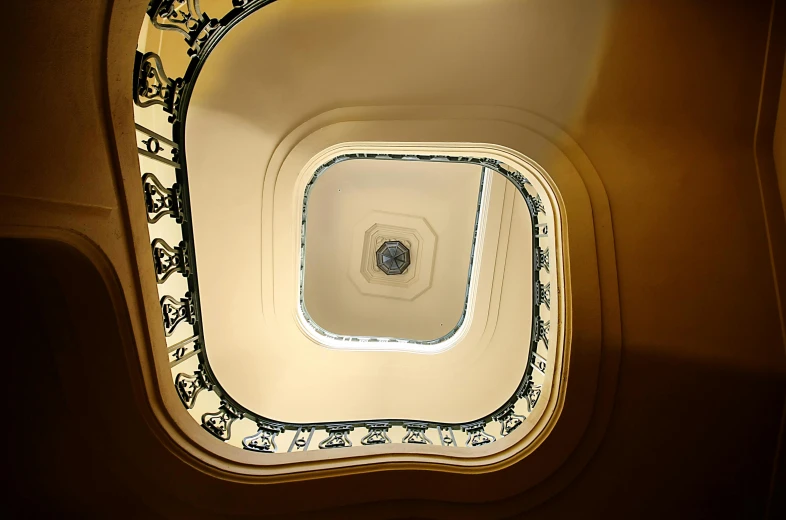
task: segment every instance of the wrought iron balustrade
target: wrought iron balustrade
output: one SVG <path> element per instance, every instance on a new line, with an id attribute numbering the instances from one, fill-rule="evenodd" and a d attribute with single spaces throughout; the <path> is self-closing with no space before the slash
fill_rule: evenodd
<path id="1" fill-rule="evenodd" d="M 251 421 L 257 432 L 241 439 L 240 446 L 248 451 L 263 454 L 321 449 L 334 450 L 400 444 L 431 445 L 452 449 L 477 448 L 497 441 L 518 429 L 538 405 L 548 362 L 552 268 L 548 243 L 549 219 L 540 196 L 526 175 L 495 159 L 470 156 L 374 153 L 368 152 L 347 154 L 334 158 L 317 168 L 310 182 L 309 187 L 333 164 L 350 159 L 367 159 L 476 164 L 501 175 L 513 184 L 526 203 L 531 221 L 532 245 L 532 327 L 520 340 L 530 361 L 515 392 L 493 411 L 472 421 L 461 423 L 432 422 L 415 418 L 371 418 L 361 421 L 335 421 L 320 423 L 293 423 L 280 421 L 244 407 L 224 389 L 212 370 L 206 353 L 209 348 L 203 341 L 196 249 L 193 236 L 185 146 L 185 125 L 191 94 L 203 65 L 218 42 L 238 23 L 275 0 L 232 0 L 233 8 L 218 19 L 200 11 L 198 0 L 153 0 L 147 12 L 156 28 L 181 32 L 188 46 L 189 64 L 183 77 L 168 78 L 162 59 L 155 53 L 137 53 L 134 73 L 133 100 L 142 111 L 159 105 L 169 116 L 167 122 L 150 129 L 137 123 L 137 142 L 139 155 L 173 171 L 171 183 L 162 182 L 157 175 L 143 168 L 142 182 L 151 236 L 151 253 L 161 298 L 161 316 L 167 338 L 187 328 L 187 338 L 169 343 L 167 350 L 171 367 L 175 368 L 196 356 L 199 367 L 189 372 L 174 372 L 173 384 L 185 408 L 190 409 L 206 394 L 214 394 L 219 403 L 215 410 L 201 415 L 202 427 L 219 440 L 229 441 L 238 421 Z M 156 232 L 163 222 L 173 223 L 181 230 L 178 240 L 169 242 Z M 172 295 L 168 292 L 177 278 L 186 280 L 187 292 Z M 364 338 L 369 341 L 381 341 L 377 338 Z M 457 442 L 457 434 L 464 442 Z"/>

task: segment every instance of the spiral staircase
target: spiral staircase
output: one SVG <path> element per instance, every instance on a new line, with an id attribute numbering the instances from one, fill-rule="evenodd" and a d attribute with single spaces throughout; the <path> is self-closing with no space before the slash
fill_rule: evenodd
<path id="1" fill-rule="evenodd" d="M 783 114 L 786 11 L 782 2 L 465 0 L 76 0 L 10 4 L 8 80 L 4 83 L 4 156 L 11 159 L 0 184 L 4 320 L 10 364 L 8 449 L 13 509 L 30 513 L 129 518 L 514 518 L 631 517 L 779 518 L 786 512 L 783 445 L 786 366 L 783 300 L 786 288 L 786 118 Z"/>

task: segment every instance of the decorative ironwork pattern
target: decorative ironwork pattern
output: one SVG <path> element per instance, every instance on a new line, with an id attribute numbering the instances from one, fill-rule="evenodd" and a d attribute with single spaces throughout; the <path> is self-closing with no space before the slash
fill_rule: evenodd
<path id="1" fill-rule="evenodd" d="M 201 343 L 198 336 L 194 335 L 167 347 L 167 351 L 170 361 L 170 367 L 174 367 L 196 355 L 201 350 Z"/>
<path id="2" fill-rule="evenodd" d="M 182 211 L 183 203 L 180 188 L 178 184 L 174 184 L 171 188 L 167 189 L 162 185 L 155 175 L 151 173 L 147 173 L 142 176 L 147 214 L 147 221 L 152 224 L 157 222 L 162 218 L 167 215 L 171 216 L 178 223 L 184 222 L 184 216 Z"/>
<path id="3" fill-rule="evenodd" d="M 536 370 L 542 374 L 545 375 L 546 370 L 547 366 L 547 362 L 545 358 L 544 358 L 536 352 L 533 352 L 532 355 L 531 366 Z"/>
<path id="4" fill-rule="evenodd" d="M 352 443 L 348 437 L 349 433 L 354 427 L 350 425 L 330 425 L 325 428 L 329 436 L 327 438 L 319 443 L 319 449 L 326 449 L 351 447 Z"/>
<path id="5" fill-rule="evenodd" d="M 194 302 L 192 301 L 190 293 L 186 293 L 185 297 L 181 298 L 179 302 L 169 295 L 164 296 L 161 300 L 161 305 L 166 336 L 171 336 L 179 323 L 186 322 L 193 325 L 196 320 L 196 316 Z"/>
<path id="6" fill-rule="evenodd" d="M 525 400 L 527 407 L 527 411 L 531 412 L 537 404 L 542 391 L 541 385 L 535 385 L 530 375 L 525 385 L 517 394 L 518 398 Z"/>
<path id="7" fill-rule="evenodd" d="M 366 427 L 369 433 L 361 439 L 361 444 L 366 445 L 385 444 L 393 442 L 387 434 L 390 427 L 390 423 L 367 423 Z"/>
<path id="8" fill-rule="evenodd" d="M 533 212 L 536 214 L 541 213 L 545 213 L 545 207 L 539 195 L 531 195 L 526 199 L 528 200 Z"/>
<path id="9" fill-rule="evenodd" d="M 173 30 L 181 33 L 190 49 L 186 52 L 190 55 L 195 55 L 199 53 L 202 47 L 210 38 L 213 32 L 219 28 L 219 20 L 211 18 L 199 9 L 199 0 L 152 0 L 147 12 L 154 26 L 163 30 Z"/>
<path id="10" fill-rule="evenodd" d="M 288 450 L 289 452 L 298 451 L 306 451 L 309 447 L 316 427 L 307 428 L 303 426 L 298 426 L 291 444 Z"/>
<path id="11" fill-rule="evenodd" d="M 402 440 L 402 443 L 417 444 L 433 444 L 431 440 L 427 437 L 426 432 L 429 427 L 427 423 L 403 423 L 407 433 Z"/>
<path id="12" fill-rule="evenodd" d="M 165 282 L 171 274 L 177 272 L 187 276 L 190 270 L 188 256 L 185 242 L 181 241 L 178 246 L 172 247 L 162 239 L 154 239 L 151 245 L 153 252 L 154 264 L 158 283 L 160 284 Z"/>
<path id="13" fill-rule="evenodd" d="M 500 431 L 500 435 L 504 437 L 508 435 L 522 424 L 524 423 L 525 417 L 514 413 L 514 407 L 510 405 L 494 416 L 493 419 L 499 423 L 501 427 Z"/>
<path id="14" fill-rule="evenodd" d="M 197 395 L 204 389 L 211 389 L 212 385 L 206 380 L 202 371 L 198 370 L 192 375 L 182 373 L 178 374 L 175 379 L 175 385 L 177 393 L 184 405 L 188 409 L 193 409 Z"/>
<path id="15" fill-rule="evenodd" d="M 453 447 L 457 446 L 454 434 L 453 429 L 449 427 L 444 427 L 438 424 L 437 429 L 438 433 L 442 446 Z"/>
<path id="16" fill-rule="evenodd" d="M 144 54 L 137 53 L 135 69 L 137 73 L 134 94 L 134 102 L 141 107 L 146 107 L 154 105 L 162 105 L 166 112 L 174 114 L 183 84 L 182 78 L 170 79 L 165 72 L 160 58 L 156 53 L 149 52 Z"/>
<path id="17" fill-rule="evenodd" d="M 277 435 L 285 430 L 282 425 L 264 422 L 258 422 L 258 433 L 244 438 L 242 442 L 243 448 L 250 451 L 265 453 L 274 453 L 278 450 L 275 440 Z"/>
<path id="18" fill-rule="evenodd" d="M 486 423 L 483 421 L 478 421 L 473 423 L 461 426 L 462 430 L 468 434 L 468 437 L 464 445 L 470 447 L 476 447 L 491 443 L 496 440 L 494 436 L 485 432 Z"/>
<path id="19" fill-rule="evenodd" d="M 550 310 L 550 283 L 545 284 L 545 285 L 538 281 L 536 284 L 535 298 L 534 300 L 536 305 L 544 304 Z"/>
<path id="20" fill-rule="evenodd" d="M 274 0 L 232 0 L 232 10 L 219 18 L 212 18 L 201 12 L 198 0 L 153 0 L 147 11 L 155 27 L 180 32 L 185 38 L 191 58 L 183 77 L 172 79 L 165 72 L 161 58 L 155 53 L 137 53 L 134 65 L 133 100 L 141 108 L 158 105 L 171 115 L 165 129 L 152 130 L 136 124 L 138 155 L 173 168 L 175 182 L 168 188 L 152 173 L 145 173 L 142 178 L 147 216 L 152 235 L 151 250 L 157 279 L 163 293 L 174 272 L 186 277 L 189 290 L 181 299 L 162 293 L 160 302 L 166 337 L 171 336 L 178 327 L 190 327 L 188 337 L 166 347 L 172 368 L 194 357 L 198 367 L 177 372 L 173 379 L 176 391 L 185 408 L 193 409 L 202 392 L 212 392 L 221 402 L 217 410 L 201 415 L 201 427 L 222 441 L 230 440 L 232 424 L 239 420 L 256 422 L 257 432 L 242 439 L 239 444 L 247 451 L 270 454 L 280 452 L 276 443 L 285 432 L 292 436 L 287 452 L 304 451 L 317 448 L 311 444 L 316 431 L 320 431 L 318 449 L 351 448 L 350 431 L 360 429 L 360 445 L 400 444 L 433 445 L 430 435 L 437 435 L 443 449 L 458 449 L 454 432 L 460 430 L 467 434 L 466 447 L 479 447 L 497 440 L 485 430 L 492 423 L 498 424 L 502 438 L 517 430 L 539 403 L 550 362 L 537 351 L 548 348 L 551 262 L 549 251 L 549 215 L 540 193 L 525 175 L 499 160 L 480 157 L 419 154 L 351 153 L 336 157 L 317 168 L 307 187 L 303 207 L 304 222 L 309 191 L 314 182 L 332 165 L 351 159 L 391 160 L 475 164 L 501 175 L 510 181 L 526 202 L 531 220 L 533 297 L 532 324 L 529 337 L 522 340 L 522 348 L 527 349 L 530 361 L 515 393 L 495 411 L 473 422 L 450 424 L 411 420 L 406 418 L 303 424 L 276 421 L 241 406 L 218 382 L 208 360 L 203 337 L 193 236 L 190 220 L 190 204 L 187 167 L 184 154 L 186 113 L 194 86 L 207 57 L 231 27 Z M 182 239 L 175 247 L 156 234 L 154 225 L 168 215 L 181 227 Z M 392 427 L 405 429 L 403 438 L 389 435 Z M 423 344 L 438 343 L 456 332 L 464 318 L 447 336 Z M 478 234 L 479 211 L 475 221 L 474 237 Z M 348 337 L 353 341 L 373 340 L 369 338 Z M 477 204 L 480 208 L 483 187 L 482 183 Z M 386 341 L 409 341 L 389 337 Z"/>
<path id="21" fill-rule="evenodd" d="M 535 270 L 538 271 L 544 269 L 548 273 L 550 273 L 549 258 L 549 252 L 548 248 L 543 248 L 537 247 L 535 255 Z"/>
<path id="22" fill-rule="evenodd" d="M 535 326 L 535 332 L 534 339 L 535 343 L 541 340 L 548 349 L 548 335 L 550 327 L 550 321 L 544 321 L 542 318 L 538 317 Z M 538 298 L 540 299 L 541 295 L 540 290 L 540 284 L 538 284 Z"/>
<path id="23" fill-rule="evenodd" d="M 243 416 L 242 412 L 237 411 L 234 407 L 224 401 L 223 400 L 217 412 L 203 414 L 201 419 L 203 428 L 216 437 L 223 441 L 229 440 L 231 433 L 231 427 L 234 422 Z"/>
<path id="24" fill-rule="evenodd" d="M 135 129 L 142 135 L 137 135 L 137 149 L 139 154 L 164 164 L 175 168 L 179 168 L 179 146 L 171 140 L 139 124 L 135 124 Z"/>
<path id="25" fill-rule="evenodd" d="M 185 37 L 189 37 L 191 33 L 198 31 L 201 22 L 202 14 L 199 9 L 199 0 L 152 0 L 148 8 L 147 12 L 154 26 L 163 30 L 175 30 L 182 33 Z"/>

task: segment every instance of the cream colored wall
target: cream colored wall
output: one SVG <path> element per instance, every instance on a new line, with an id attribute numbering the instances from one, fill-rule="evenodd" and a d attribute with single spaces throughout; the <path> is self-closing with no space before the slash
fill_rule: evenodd
<path id="1" fill-rule="evenodd" d="M 266 7 L 265 15 L 246 18 L 214 51 L 200 78 L 192 104 L 192 110 L 214 109 L 253 123 L 270 138 L 257 144 L 260 157 L 273 152 L 271 147 L 292 128 L 315 115 L 333 108 L 369 105 L 478 105 L 520 107 L 548 113 L 551 119 L 566 125 L 579 119 L 595 80 L 597 62 L 603 47 L 606 19 L 615 2 L 609 1 L 591 3 L 575 1 L 544 5 L 508 0 L 486 1 L 480 10 L 475 0 L 382 1 L 376 2 L 306 0 L 274 3 Z M 494 38 L 475 29 L 480 26 L 494 27 Z M 246 78 L 242 81 L 228 80 L 241 67 Z M 406 27 L 409 38 L 401 40 L 401 27 Z M 172 48 L 179 52 L 182 42 L 175 42 Z M 521 49 L 539 49 L 532 53 Z"/>
<path id="2" fill-rule="evenodd" d="M 301 359 L 297 329 L 277 328 L 291 305 L 270 307 L 264 299 L 296 291 L 276 269 L 274 277 L 266 273 L 270 263 L 254 260 L 258 236 L 263 259 L 267 248 L 285 251 L 281 238 L 266 234 L 265 226 L 279 226 L 276 216 L 257 217 L 273 188 L 291 198 L 286 182 L 275 176 L 277 155 L 290 130 L 329 108 L 369 105 L 486 105 L 519 106 L 546 112 L 561 122 L 573 121 L 592 84 L 592 68 L 602 41 L 603 18 L 608 6 L 579 4 L 557 7 L 546 16 L 564 20 L 555 27 L 523 16 L 508 30 L 498 25 L 525 5 L 512 2 L 488 2 L 480 13 L 473 2 L 434 3 L 278 2 L 267 7 L 266 16 L 248 18 L 222 41 L 203 70 L 192 99 L 187 128 L 187 151 L 194 216 L 206 341 L 211 341 L 211 362 L 232 393 L 246 405 L 274 416 L 294 420 L 295 409 L 305 421 L 314 417 L 415 416 L 423 418 L 435 413 L 444 420 L 483 415 L 505 400 L 522 376 L 512 363 L 491 362 L 492 352 L 483 357 L 458 353 L 463 363 L 446 357 L 454 380 L 475 380 L 484 392 L 443 382 L 432 358 L 412 360 L 401 354 L 379 354 L 370 362 L 368 352 L 347 360 L 347 354 L 305 351 Z M 513 328 L 494 338 L 495 348 L 514 351 L 528 325 L 519 318 L 528 314 L 513 306 Z M 352 392 L 339 401 L 319 392 L 332 383 L 354 387 L 377 387 L 376 404 Z M 504 68 L 504 81 L 492 81 L 480 71 L 502 67 L 507 62 L 517 66 Z M 247 302 L 233 288 L 242 285 L 251 296 L 262 286 L 262 301 Z M 398 134 L 401 141 L 419 140 L 416 121 Z M 469 28 L 486 23 L 498 26 L 493 39 Z M 206 279 L 206 270 L 222 273 L 215 284 Z M 248 262 L 265 267 L 253 271 L 237 268 Z M 538 46 L 540 53 L 522 54 L 518 49 Z M 298 395 L 312 396 L 295 407 L 292 400 Z M 220 214 L 203 213 L 210 207 L 221 208 Z M 411 38 L 399 40 L 404 25 Z M 289 51 L 259 53 L 259 49 L 284 49 Z M 462 55 L 462 60 L 441 59 L 451 55 Z M 455 387 L 452 394 L 442 391 L 447 386 Z M 276 354 L 264 352 L 274 344 Z M 429 21 L 438 15 L 440 24 Z M 212 315 L 228 318 L 210 320 Z"/>
<path id="3" fill-rule="evenodd" d="M 279 420 L 301 421 L 366 419 L 370 417 L 402 417 L 447 421 L 466 421 L 492 411 L 515 391 L 527 362 L 526 343 L 521 332 L 529 330 L 530 299 L 520 297 L 531 292 L 531 255 L 526 211 L 521 215 L 521 196 L 509 197 L 510 210 L 520 214 L 508 217 L 505 240 L 498 245 L 518 250 L 497 252 L 498 240 L 489 240 L 486 246 L 482 292 L 477 298 L 486 302 L 465 341 L 446 353 L 432 356 L 397 352 L 344 352 L 326 349 L 306 339 L 294 320 L 297 298 L 297 271 L 299 255 L 302 186 L 313 175 L 306 162 L 328 145 L 308 137 L 297 144 L 280 166 L 268 166 L 271 177 L 263 179 L 246 173 L 254 164 L 245 151 L 229 154 L 215 150 L 245 138 L 218 118 L 193 116 L 189 121 L 189 153 L 197 149 L 197 159 L 190 159 L 191 184 L 204 192 L 191 192 L 206 341 L 212 367 L 229 392 L 244 405 Z M 416 122 L 394 122 L 400 139 L 425 137 L 456 126 L 447 121 L 426 126 Z M 354 130 L 340 130 L 332 137 L 372 136 L 372 141 L 391 131 L 387 122 L 379 121 Z M 246 167 L 221 169 L 225 183 L 216 185 L 213 180 L 219 156 Z M 233 175 L 248 186 L 263 182 L 276 189 L 271 193 L 232 189 L 241 181 L 230 182 Z M 274 298 L 267 307 L 254 291 L 258 275 L 275 289 L 262 292 L 262 298 Z M 374 389 L 372 393 L 346 391 L 339 400 L 328 388 Z M 255 235 L 260 224 L 274 229 L 268 235 Z M 472 380 L 474 385 L 456 385 L 460 380 Z M 233 219 L 248 223 L 233 227 Z M 506 308 L 505 321 L 497 313 Z M 232 259 L 231 269 L 227 269 L 227 257 Z M 254 220 L 259 213 L 269 216 Z M 265 256 L 268 248 L 274 256 Z"/>
<path id="4" fill-rule="evenodd" d="M 392 337 L 432 341 L 446 334 L 458 323 L 464 308 L 482 168 L 477 165 L 457 165 L 430 163 L 357 160 L 336 164 L 318 179 L 309 196 L 306 240 L 305 305 L 312 319 L 328 331 L 344 335 Z M 424 247 L 426 239 L 434 243 L 434 255 L 416 261 L 409 269 L 417 270 L 427 284 L 421 292 L 400 297 L 363 293 L 369 282 L 352 276 L 360 270 L 355 261 L 364 250 L 357 250 L 356 244 L 371 226 L 363 219 L 376 213 L 374 224 L 397 224 L 406 228 L 407 223 L 397 220 L 397 215 L 424 220 L 427 227 L 419 241 Z M 372 244 L 365 249 L 377 250 Z"/>

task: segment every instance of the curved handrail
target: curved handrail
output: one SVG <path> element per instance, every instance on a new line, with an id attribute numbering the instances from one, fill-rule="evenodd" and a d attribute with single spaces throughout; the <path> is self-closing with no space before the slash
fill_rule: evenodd
<path id="1" fill-rule="evenodd" d="M 137 124 L 137 130 L 147 137 L 137 149 L 141 155 L 175 168 L 176 182 L 168 189 L 151 173 L 144 173 L 143 180 L 149 223 L 154 224 L 168 214 L 180 226 L 184 240 L 172 247 L 159 237 L 151 245 L 159 285 L 177 271 L 186 277 L 189 289 L 181 299 L 165 294 L 160 300 L 166 335 L 170 336 L 179 325 L 186 323 L 193 327 L 194 335 L 168 347 L 172 367 L 196 355 L 201 365 L 193 374 L 180 373 L 174 379 L 176 390 L 186 408 L 193 408 L 198 395 L 204 391 L 214 392 L 222 401 L 217 412 L 203 414 L 201 420 L 204 429 L 222 441 L 230 439 L 232 423 L 244 417 L 252 420 L 258 425 L 258 433 L 243 439 L 243 447 L 248 450 L 268 453 L 277 451 L 276 436 L 286 430 L 295 430 L 289 451 L 308 450 L 315 430 L 323 430 L 329 435 L 318 444 L 321 449 L 347 447 L 353 445 L 347 435 L 355 428 L 367 429 L 361 444 L 388 444 L 393 442 L 387 433 L 392 426 L 402 426 L 407 432 L 401 442 L 407 444 L 433 444 L 427 433 L 435 429 L 443 446 L 456 446 L 454 430 L 459 429 L 467 433 L 466 446 L 481 446 L 497 440 L 484 430 L 492 421 L 500 424 L 500 435 L 505 436 L 520 426 L 526 417 L 515 413 L 515 404 L 525 402 L 528 411 L 532 411 L 540 399 L 541 388 L 533 379 L 533 370 L 545 374 L 547 360 L 536 351 L 540 342 L 548 346 L 549 321 L 543 320 L 541 305 L 550 306 L 550 285 L 540 282 L 540 272 L 550 273 L 549 249 L 540 247 L 539 240 L 548 236 L 547 216 L 540 196 L 529 192 L 526 186 L 533 186 L 526 176 L 498 160 L 481 157 L 454 155 L 358 154 L 367 159 L 370 155 L 397 160 L 415 160 L 477 164 L 507 178 L 525 200 L 530 215 L 532 236 L 533 296 L 528 363 L 517 389 L 511 397 L 492 412 L 471 422 L 451 423 L 404 419 L 296 423 L 277 421 L 245 408 L 222 388 L 210 365 L 203 337 L 195 248 L 191 223 L 191 207 L 185 149 L 185 125 L 192 92 L 207 57 L 231 28 L 251 14 L 276 0 L 233 0 L 233 9 L 219 20 L 210 18 L 199 10 L 198 0 L 153 0 L 147 12 L 156 28 L 176 30 L 185 35 L 191 59 L 183 78 L 170 79 L 166 74 L 160 57 L 154 53 L 137 53 L 134 68 L 134 102 L 141 108 L 160 104 L 170 116 L 172 139 Z M 338 160 L 334 158 L 318 168 L 309 185 L 313 184 L 322 172 Z"/>

